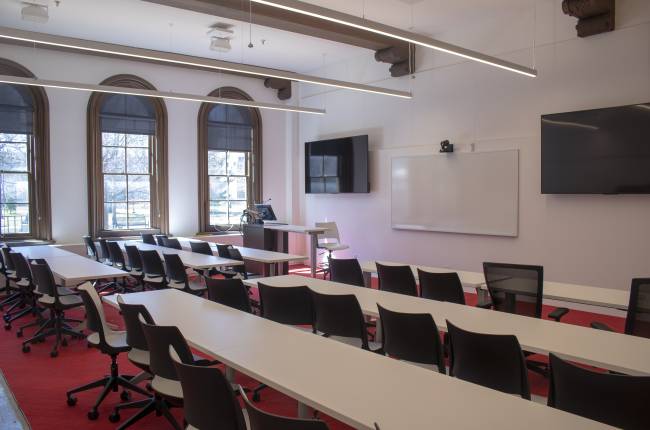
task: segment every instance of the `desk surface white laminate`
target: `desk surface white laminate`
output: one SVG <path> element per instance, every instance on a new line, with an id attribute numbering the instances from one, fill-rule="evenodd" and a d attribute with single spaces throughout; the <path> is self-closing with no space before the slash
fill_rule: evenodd
<path id="1" fill-rule="evenodd" d="M 623 310 L 627 310 L 629 302 L 629 290 L 624 290 L 581 285 L 549 281 L 544 281 L 543 296 L 545 299 L 562 301 Z M 483 272 L 460 271 L 450 268 L 433 267 L 414 265 L 410 265 L 417 280 L 417 269 L 419 268 L 424 271 L 435 272 L 457 272 L 462 282 L 465 287 L 480 288 L 487 291 Z M 372 274 L 377 273 L 376 265 L 374 261 L 365 261 L 361 263 L 362 272 Z M 386 262 L 379 261 L 379 263 L 390 265 L 407 265 L 406 263 Z"/>
<path id="2" fill-rule="evenodd" d="M 126 245 L 134 245 L 141 250 L 156 250 L 162 259 L 164 254 L 178 254 L 181 260 L 185 266 L 196 269 L 204 269 L 216 267 L 227 267 L 241 265 L 244 263 L 236 260 L 227 259 L 216 256 L 213 256 L 165 247 L 147 244 L 137 241 L 118 241 L 122 249 Z"/>
<path id="3" fill-rule="evenodd" d="M 29 246 L 15 247 L 11 249 L 22 254 L 27 258 L 32 259 L 54 257 L 60 257 L 77 256 L 83 258 L 85 258 L 77 254 L 67 251 L 55 246 L 47 245 L 38 245 L 34 246 Z"/>
<path id="4" fill-rule="evenodd" d="M 123 295 L 125 302 L 144 304 L 158 324 L 178 326 L 191 345 L 234 369 L 258 380 L 306 405 L 323 412 L 357 429 L 374 430 L 375 421 L 382 430 L 459 429 L 474 429 L 497 428 L 503 430 L 546 430 L 550 428 L 592 429 L 609 428 L 601 424 L 539 404 L 462 381 L 425 369 L 270 321 L 180 291 L 163 290 Z M 103 298 L 116 307 L 115 295 Z"/>
<path id="5" fill-rule="evenodd" d="M 303 261 L 308 258 L 305 256 L 297 255 L 279 252 L 271 251 L 239 246 L 234 246 L 240 253 L 244 259 L 269 264 L 282 263 L 286 262 Z M 202 241 L 199 239 L 188 238 L 182 237 L 177 237 L 184 249 L 185 250 L 192 251 L 189 242 L 194 241 Z M 216 242 L 205 241 L 212 247 L 216 249 Z"/>
<path id="6" fill-rule="evenodd" d="M 471 331 L 494 334 L 511 334 L 516 335 L 523 349 L 527 351 L 544 354 L 554 353 L 567 359 L 623 373 L 637 375 L 650 375 L 650 339 L 593 329 L 586 327 L 562 323 L 451 303 L 442 302 L 317 279 L 293 275 L 251 279 L 243 282 L 250 286 L 256 286 L 258 282 L 273 286 L 288 286 L 305 285 L 318 292 L 329 294 L 355 294 L 365 315 L 378 317 L 377 303 L 389 309 L 401 312 L 418 313 L 431 313 L 440 330 L 446 330 L 446 319 L 460 327 Z"/>

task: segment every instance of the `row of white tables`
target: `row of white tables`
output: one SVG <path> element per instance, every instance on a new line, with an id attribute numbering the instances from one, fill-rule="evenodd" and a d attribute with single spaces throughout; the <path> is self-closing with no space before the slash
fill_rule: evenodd
<path id="1" fill-rule="evenodd" d="M 516 335 L 523 349 L 531 352 L 543 354 L 554 353 L 566 359 L 627 374 L 638 375 L 650 375 L 650 339 L 599 330 L 581 326 L 534 318 L 452 303 L 442 302 L 318 279 L 292 275 L 245 280 L 245 284 L 255 288 L 258 282 L 273 286 L 284 287 L 305 285 L 317 292 L 328 294 L 352 294 L 356 296 L 365 315 L 373 317 L 379 317 L 377 304 L 395 311 L 410 313 L 428 313 L 432 315 L 439 329 L 447 331 L 446 320 L 464 329 L 482 333 Z"/>
<path id="2" fill-rule="evenodd" d="M 629 302 L 629 290 L 622 290 L 548 281 L 543 282 L 543 298 L 549 300 L 555 300 L 623 310 L 627 310 Z M 487 291 L 484 274 L 480 272 L 460 271 L 449 268 L 414 265 L 410 265 L 417 280 L 417 269 L 434 273 L 457 272 L 464 287 Z M 367 286 L 369 286 L 371 276 L 377 273 L 376 263 L 372 261 L 363 261 L 361 266 Z M 404 263 L 378 261 L 380 264 L 393 265 L 409 265 Z"/>
<path id="3" fill-rule="evenodd" d="M 546 430 L 550 428 L 593 429 L 610 428 L 605 425 L 533 402 L 443 375 L 439 373 L 280 324 L 173 289 L 123 295 L 124 302 L 145 305 L 157 324 L 177 326 L 193 347 L 217 359 L 230 368 L 245 374 L 297 400 L 303 414 L 310 408 L 321 411 L 357 429 L 374 430 L 376 422 L 382 430 L 413 430 L 437 428 L 452 429 L 475 429 L 496 428 L 504 430 Z M 103 299 L 113 306 L 118 306 L 114 295 Z M 270 278 L 266 281 L 292 278 L 284 276 Z"/>
<path id="4" fill-rule="evenodd" d="M 228 259 L 217 256 L 212 256 L 193 252 L 155 245 L 147 244 L 140 241 L 121 240 L 117 242 L 124 251 L 126 245 L 134 245 L 140 250 L 152 250 L 157 251 L 162 260 L 164 254 L 178 254 L 184 265 L 193 269 L 204 269 L 236 266 L 245 264 L 241 261 Z"/>

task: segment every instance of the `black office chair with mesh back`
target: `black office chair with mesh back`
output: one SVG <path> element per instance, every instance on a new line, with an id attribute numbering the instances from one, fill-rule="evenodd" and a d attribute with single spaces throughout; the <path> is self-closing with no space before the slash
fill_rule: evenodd
<path id="1" fill-rule="evenodd" d="M 163 245 L 163 246 L 174 249 L 181 250 L 182 250 L 182 246 L 177 238 L 172 238 L 164 237 L 163 239 L 162 237 Z"/>
<path id="2" fill-rule="evenodd" d="M 466 303 L 463 288 L 458 274 L 454 272 L 446 273 L 435 273 L 424 271 L 418 268 L 418 275 L 420 291 L 420 296 L 423 298 L 446 302 L 450 302 L 465 305 Z"/>
<path id="3" fill-rule="evenodd" d="M 143 286 L 146 287 L 148 286 L 155 289 L 163 288 L 167 286 L 167 280 L 164 268 L 158 252 L 155 250 L 138 250 L 139 252 L 143 267 Z"/>
<path id="4" fill-rule="evenodd" d="M 650 338 L 650 278 L 637 278 L 632 280 L 629 303 L 626 317 L 624 333 L 629 335 Z M 590 327 L 602 330 L 613 331 L 610 327 L 603 323 L 599 322 L 592 322 Z"/>
<path id="5" fill-rule="evenodd" d="M 243 283 L 241 279 L 217 279 L 205 277 L 205 281 L 209 300 L 249 313 L 253 313 L 250 299 L 248 289 Z"/>
<path id="6" fill-rule="evenodd" d="M 348 259 L 333 258 L 329 260 L 329 265 L 330 281 L 363 287 L 365 286 L 364 277 L 360 264 L 356 258 Z"/>
<path id="7" fill-rule="evenodd" d="M 650 395 L 650 376 L 632 376 L 598 372 L 580 367 L 563 360 L 551 353 L 550 358 L 550 381 L 548 401 L 549 406 L 619 428 L 633 430 L 650 429 Z"/>
<path id="8" fill-rule="evenodd" d="M 156 245 L 156 242 L 153 234 L 149 233 L 141 233 L 141 239 L 143 243 L 152 245 Z"/>
<path id="9" fill-rule="evenodd" d="M 447 325 L 450 342 L 450 375 L 460 379 L 510 394 L 518 395 L 525 399 L 530 400 L 530 392 L 524 355 L 516 336 L 510 335 L 497 335 L 477 333 L 464 330 L 454 325 L 447 320 Z"/>
<path id="10" fill-rule="evenodd" d="M 163 234 L 154 235 L 154 236 L 156 243 L 156 245 L 161 246 L 165 246 L 164 243 L 164 239 L 168 237 L 168 236 Z"/>
<path id="11" fill-rule="evenodd" d="M 446 373 L 443 347 L 438 329 L 431 314 L 420 314 L 396 312 L 385 308 L 378 304 L 383 337 L 382 351 L 388 356 L 432 369 L 436 369 L 441 373 Z"/>
<path id="12" fill-rule="evenodd" d="M 181 258 L 178 254 L 163 254 L 168 281 L 167 286 L 171 288 L 177 289 L 197 295 L 202 295 L 206 289 L 204 284 L 200 283 L 199 279 L 190 281 Z"/>
<path id="13" fill-rule="evenodd" d="M 376 262 L 379 282 L 379 289 L 385 291 L 413 296 L 417 296 L 417 285 L 411 267 L 407 265 L 384 265 Z"/>

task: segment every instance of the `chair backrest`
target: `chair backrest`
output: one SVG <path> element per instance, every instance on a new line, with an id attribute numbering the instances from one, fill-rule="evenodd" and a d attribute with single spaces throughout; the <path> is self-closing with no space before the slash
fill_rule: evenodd
<path id="1" fill-rule="evenodd" d="M 177 238 L 173 238 L 164 237 L 162 240 L 165 247 L 171 248 L 179 250 L 182 250 L 182 246 Z"/>
<path id="2" fill-rule="evenodd" d="M 340 239 L 339 232 L 336 222 L 315 222 L 315 227 L 320 228 L 327 229 L 322 233 L 318 235 L 318 244 L 327 243 L 340 243 Z"/>
<path id="3" fill-rule="evenodd" d="M 4 247 L 0 249 L 2 253 L 6 271 L 12 271 L 16 270 L 14 265 L 10 254 L 14 251 L 9 247 Z"/>
<path id="4" fill-rule="evenodd" d="M 368 337 L 363 314 L 358 301 L 355 295 L 351 294 L 340 295 L 336 294 L 323 294 L 312 291 L 312 295 L 314 311 L 314 329 L 328 335 L 356 338 L 361 340 L 361 348 L 368 350 Z"/>
<path id="5" fill-rule="evenodd" d="M 57 298 L 58 296 L 58 291 L 54 277 L 47 263 L 41 263 L 31 262 L 31 270 L 36 289 L 41 294 L 42 294 Z"/>
<path id="6" fill-rule="evenodd" d="M 93 285 L 89 282 L 85 282 L 85 283 L 77 287 L 83 301 L 86 313 L 87 330 L 98 333 L 100 341 L 99 344 L 100 348 L 107 346 L 106 340 L 106 336 L 113 331 L 107 325 L 103 307 L 101 301 L 101 299 Z"/>
<path id="7" fill-rule="evenodd" d="M 112 264 L 112 260 L 110 254 L 110 253 L 106 239 L 100 238 L 98 241 L 100 245 L 101 254 L 101 258 L 107 262 L 108 262 Z"/>
<path id="8" fill-rule="evenodd" d="M 140 257 L 143 265 L 143 271 L 146 275 L 154 277 L 161 276 L 165 277 L 165 272 L 159 255 L 156 250 L 139 250 Z"/>
<path id="9" fill-rule="evenodd" d="M 87 236 L 83 236 L 84 243 L 86 247 L 86 250 L 87 256 L 97 261 L 99 260 L 99 254 L 96 247 L 95 243 L 91 236 L 85 235 Z"/>
<path id="10" fill-rule="evenodd" d="M 13 265 L 15 269 L 15 273 L 16 277 L 20 280 L 26 280 L 31 282 L 32 276 L 29 266 L 29 262 L 23 254 L 18 252 L 11 252 L 10 255 Z"/>
<path id="11" fill-rule="evenodd" d="M 164 259 L 165 263 L 166 273 L 169 280 L 177 282 L 187 283 L 188 279 L 187 273 L 185 269 L 184 265 L 179 255 L 175 254 L 163 254 Z"/>
<path id="12" fill-rule="evenodd" d="M 540 318 L 542 310 L 543 286 L 543 266 L 484 262 L 483 266 L 486 283 L 494 309 L 499 311 Z"/>
<path id="13" fill-rule="evenodd" d="M 314 317 L 311 291 L 307 286 L 284 287 L 274 287 L 259 282 L 258 286 L 260 301 L 261 316 L 267 319 L 280 323 L 292 325 L 313 325 Z"/>
<path id="14" fill-rule="evenodd" d="M 160 246 L 165 246 L 164 243 L 164 238 L 167 238 L 167 235 L 161 234 L 157 235 L 154 235 L 155 240 L 157 245 Z"/>
<path id="15" fill-rule="evenodd" d="M 172 380 L 178 381 L 175 365 L 170 352 L 170 347 L 173 347 L 181 362 L 187 364 L 191 364 L 194 362 L 192 353 L 190 348 L 177 326 L 161 326 L 144 323 L 141 322 L 149 350 L 150 354 L 150 370 L 153 375 Z"/>
<path id="16" fill-rule="evenodd" d="M 552 407 L 610 425 L 619 428 L 634 430 L 649 429 L 650 425 L 650 377 L 646 376 L 632 376 L 597 372 L 577 366 L 563 360 L 551 353 L 550 358 L 550 379 L 548 405 Z"/>
<path id="17" fill-rule="evenodd" d="M 133 270 L 142 271 L 143 267 L 142 261 L 137 247 L 133 245 L 125 245 L 125 250 L 127 254 L 129 265 Z"/>
<path id="18" fill-rule="evenodd" d="M 113 241 L 108 241 L 107 246 L 109 251 L 110 259 L 114 266 L 117 268 L 126 270 L 126 262 L 121 248 L 117 242 Z"/>
<path id="19" fill-rule="evenodd" d="M 191 427 L 198 429 L 241 430 L 246 430 L 245 420 L 239 403 L 235 397 L 231 385 L 219 369 L 211 367 L 184 364 L 174 360 L 176 371 L 181 383 L 183 398 L 184 418 Z"/>
<path id="20" fill-rule="evenodd" d="M 213 253 L 210 245 L 208 242 L 200 241 L 190 241 L 190 245 L 192 252 L 194 252 L 207 255 L 213 255 Z"/>
<path id="21" fill-rule="evenodd" d="M 530 399 L 530 393 L 524 356 L 516 336 L 512 335 L 496 335 L 471 332 L 458 328 L 447 320 L 447 324 L 450 342 L 450 375 L 474 383 L 507 393 L 519 395 L 523 398 Z"/>
<path id="22" fill-rule="evenodd" d="M 360 264 L 356 258 L 348 259 L 343 259 L 334 258 L 329 259 L 330 281 L 363 287 L 365 286 L 363 274 Z"/>
<path id="23" fill-rule="evenodd" d="M 4 261 L 4 257 L 1 251 L 0 253 L 0 273 L 2 273 L 4 274 L 6 270 L 6 267 Z M 3 243 L 1 244 L 0 245 L 0 249 L 2 249 L 6 247 L 7 246 Z"/>
<path id="24" fill-rule="evenodd" d="M 204 277 L 208 294 L 208 299 L 217 303 L 237 309 L 252 314 L 252 310 L 247 288 L 243 283 L 241 279 L 215 279 L 208 277 Z"/>
<path id="25" fill-rule="evenodd" d="M 126 339 L 127 343 L 130 347 L 145 351 L 149 350 L 142 326 L 140 318 L 149 324 L 156 324 L 145 306 L 141 304 L 126 304 L 120 295 L 117 300 L 123 318 L 125 323 L 126 333 Z"/>
<path id="26" fill-rule="evenodd" d="M 243 261 L 243 258 L 240 252 L 237 248 L 233 247 L 230 247 L 228 250 L 229 258 L 233 260 L 239 261 Z"/>
<path id="27" fill-rule="evenodd" d="M 443 348 L 438 329 L 431 314 L 426 313 L 422 314 L 396 312 L 387 309 L 378 304 L 382 333 L 383 349 L 384 353 L 394 358 L 429 365 L 437 365 L 439 373 L 446 373 Z"/>
<path id="28" fill-rule="evenodd" d="M 141 238 L 143 243 L 152 245 L 156 245 L 156 242 L 153 234 L 149 233 L 141 233 Z"/>
<path id="29" fill-rule="evenodd" d="M 650 278 L 637 278 L 632 280 L 628 310 L 625 327 L 625 333 L 632 335 L 650 338 Z"/>
<path id="30" fill-rule="evenodd" d="M 384 265 L 376 262 L 380 290 L 413 296 L 417 296 L 417 285 L 411 267 L 407 265 Z"/>
<path id="31" fill-rule="evenodd" d="M 230 259 L 230 249 L 234 247 L 233 246 L 229 244 L 216 244 L 218 256 L 222 258 L 225 258 Z"/>
<path id="32" fill-rule="evenodd" d="M 304 419 L 285 417 L 266 412 L 259 409 L 248 399 L 244 390 L 240 387 L 240 397 L 244 400 L 250 425 L 250 430 L 276 430 L 280 429 L 285 430 L 328 430 L 327 424 L 321 420 L 311 419 Z"/>
<path id="33" fill-rule="evenodd" d="M 421 297 L 434 300 L 461 304 L 465 305 L 465 298 L 463 288 L 458 274 L 454 272 L 448 273 L 435 273 L 424 271 L 418 269 L 418 277 Z"/>

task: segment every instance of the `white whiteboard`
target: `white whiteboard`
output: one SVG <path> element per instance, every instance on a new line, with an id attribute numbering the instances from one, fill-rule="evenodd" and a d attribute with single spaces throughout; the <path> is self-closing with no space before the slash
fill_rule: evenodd
<path id="1" fill-rule="evenodd" d="M 391 219 L 393 228 L 402 229 L 492 235 L 517 237 L 518 231 L 518 149 L 504 151 L 476 152 L 394 157 L 391 161 Z"/>

